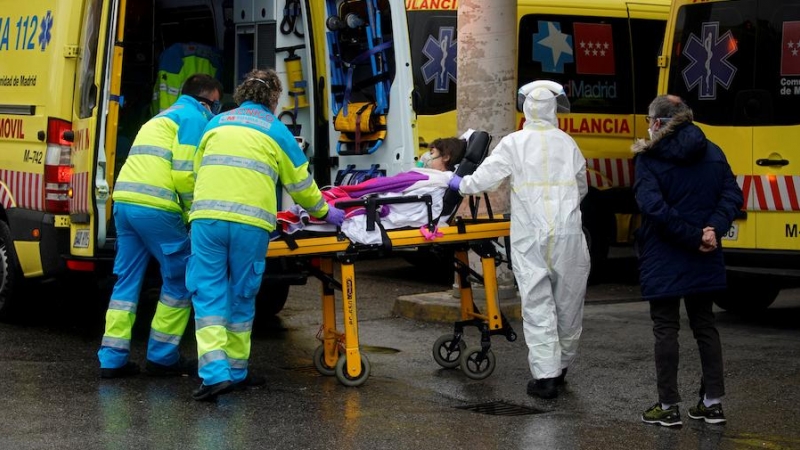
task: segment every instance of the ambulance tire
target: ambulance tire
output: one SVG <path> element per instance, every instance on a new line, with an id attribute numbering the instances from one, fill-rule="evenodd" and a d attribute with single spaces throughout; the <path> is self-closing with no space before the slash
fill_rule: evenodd
<path id="1" fill-rule="evenodd" d="M 13 315 L 16 306 L 15 303 L 16 299 L 15 291 L 22 281 L 22 277 L 18 260 L 8 224 L 4 221 L 0 221 L 0 319 L 10 319 Z"/>
<path id="2" fill-rule="evenodd" d="M 733 278 L 728 280 L 728 288 L 724 295 L 719 296 L 714 302 L 717 306 L 729 312 L 736 314 L 749 314 L 761 312 L 769 307 L 775 300 L 780 292 L 780 287 L 765 285 L 761 283 Z"/>
<path id="3" fill-rule="evenodd" d="M 289 293 L 290 285 L 286 283 L 262 283 L 261 287 L 256 297 L 256 313 L 257 317 L 261 317 L 270 318 L 275 316 L 282 311 L 287 301 Z"/>

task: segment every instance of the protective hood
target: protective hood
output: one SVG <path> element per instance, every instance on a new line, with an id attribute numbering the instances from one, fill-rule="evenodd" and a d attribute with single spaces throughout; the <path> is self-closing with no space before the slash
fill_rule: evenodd
<path id="1" fill-rule="evenodd" d="M 558 127 L 556 112 L 569 112 L 570 108 L 569 102 L 561 85 L 555 82 L 547 80 L 538 80 L 527 84 L 519 89 L 518 94 L 518 104 L 524 112 L 526 120 L 525 125 L 538 121 L 547 123 L 553 126 Z"/>

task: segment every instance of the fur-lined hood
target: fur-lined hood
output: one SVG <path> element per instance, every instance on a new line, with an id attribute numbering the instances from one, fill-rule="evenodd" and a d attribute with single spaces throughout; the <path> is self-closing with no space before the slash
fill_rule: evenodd
<path id="1" fill-rule="evenodd" d="M 704 155 L 706 148 L 706 138 L 700 129 L 692 123 L 693 118 L 691 113 L 685 113 L 674 116 L 662 129 L 655 133 L 652 140 L 648 141 L 639 138 L 630 148 L 635 153 L 645 153 L 654 158 L 672 161 L 678 163 L 695 161 Z"/>

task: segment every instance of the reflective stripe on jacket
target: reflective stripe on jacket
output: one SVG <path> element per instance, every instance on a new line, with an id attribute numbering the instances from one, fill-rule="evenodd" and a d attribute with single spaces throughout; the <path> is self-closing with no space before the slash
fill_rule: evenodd
<path id="1" fill-rule="evenodd" d="M 205 126 L 213 116 L 206 108 L 190 96 L 181 96 L 174 105 L 150 120 L 142 126 L 134 141 L 127 159 L 121 169 L 114 187 L 113 198 L 116 201 L 141 205 L 179 213 L 188 213 L 192 203 L 194 186 L 193 157 Z"/>
<path id="2" fill-rule="evenodd" d="M 265 106 L 247 101 L 238 108 L 217 116 L 209 122 L 195 156 L 194 166 L 197 180 L 194 195 L 194 201 L 189 220 L 202 219 L 219 219 L 252 225 L 271 231 L 275 229 L 277 209 L 276 182 L 280 182 L 296 203 L 305 209 L 314 217 L 324 217 L 328 210 L 328 206 L 308 170 L 308 162 L 304 154 L 287 127 L 270 112 Z"/>

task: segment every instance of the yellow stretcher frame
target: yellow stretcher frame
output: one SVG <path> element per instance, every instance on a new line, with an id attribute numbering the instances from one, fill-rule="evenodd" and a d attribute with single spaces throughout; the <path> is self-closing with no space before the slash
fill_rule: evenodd
<path id="1" fill-rule="evenodd" d="M 485 315 L 477 311 L 468 274 L 468 251 L 471 244 L 484 243 L 510 235 L 510 221 L 506 219 L 464 219 L 457 217 L 450 226 L 439 229 L 443 236 L 427 241 L 417 229 L 386 230 L 393 249 L 438 245 L 455 245 L 454 269 L 459 275 L 461 322 L 456 323 L 456 334 L 442 336 L 434 345 L 434 358 L 441 366 L 451 368 L 460 365 L 471 379 L 484 379 L 495 369 L 494 356 L 489 349 L 489 335 L 503 332 L 510 341 L 516 340 L 516 336 L 500 313 L 496 277 L 496 257 L 490 252 L 480 252 L 486 296 Z M 354 264 L 359 252 L 376 252 L 381 246 L 355 244 L 340 234 L 335 236 L 298 238 L 291 243 L 281 240 L 271 241 L 268 248 L 267 258 L 292 257 L 310 257 L 319 259 L 318 270 L 314 275 L 321 280 L 322 324 L 319 336 L 323 342 L 314 352 L 314 365 L 322 375 L 334 375 L 345 386 L 360 386 L 368 379 L 370 370 L 369 360 L 359 350 L 356 285 Z M 460 339 L 460 331 L 464 325 L 477 325 L 482 331 L 481 347 L 467 349 Z M 343 333 L 337 329 L 334 287 L 342 289 L 343 317 Z M 334 277 L 334 260 L 340 264 L 341 283 L 336 283 Z"/>

